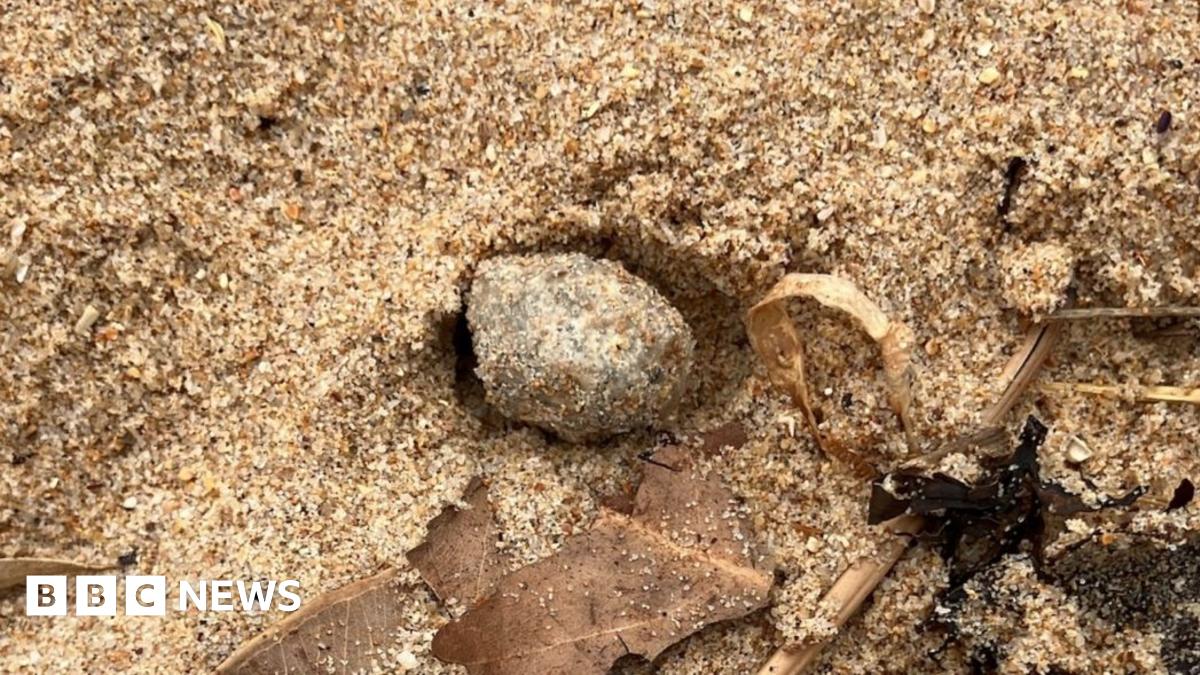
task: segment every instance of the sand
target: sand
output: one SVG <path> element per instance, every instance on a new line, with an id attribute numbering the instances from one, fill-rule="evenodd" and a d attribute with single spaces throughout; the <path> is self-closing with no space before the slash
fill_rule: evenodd
<path id="1" fill-rule="evenodd" d="M 600 497 L 637 475 L 637 454 L 664 441 L 696 445 L 700 432 L 737 420 L 750 431 L 746 445 L 706 459 L 746 502 L 781 571 L 772 610 L 690 639 L 663 659 L 662 673 L 748 673 L 781 643 L 829 632 L 815 602 L 844 565 L 873 549 L 865 518 L 867 486 L 818 453 L 798 410 L 771 387 L 745 339 L 741 314 L 788 270 L 844 275 L 916 334 L 914 432 L 929 446 L 970 429 L 997 394 L 996 378 L 1031 321 L 1064 303 L 1072 286 L 1077 307 L 1199 304 L 1200 15 L 1185 3 L 900 2 L 873 3 L 439 3 L 12 3 L 0 17 L 0 554 L 110 560 L 137 551 L 128 573 L 197 578 L 298 578 L 306 598 L 396 564 L 423 538 L 425 523 L 480 473 L 492 479 L 506 543 L 521 563 L 544 557 L 596 516 Z M 500 253 L 571 250 L 612 258 L 649 281 L 679 308 L 697 336 L 697 371 L 677 422 L 660 433 L 635 433 L 598 447 L 557 442 L 530 428 L 497 426 L 475 416 L 458 393 L 453 329 L 477 262 Z M 1115 494 L 1146 484 L 1161 503 L 1183 476 L 1200 476 L 1195 407 L 1033 390 L 1005 422 L 1014 431 L 1030 412 L 1050 426 L 1046 474 L 1078 489 Z M 164 619 L 26 619 L 18 598 L 0 601 L 0 671 L 183 673 L 209 670 L 279 614 L 170 614 Z M 823 432 L 889 467 L 909 454 L 883 393 L 875 347 L 842 317 L 799 303 Z M 941 637 L 920 630 L 946 577 L 936 554 L 919 548 L 894 570 L 870 609 L 828 650 L 823 667 L 836 671 L 963 671 L 962 649 L 929 658 Z M 1045 380 L 1195 386 L 1200 380 L 1195 338 L 1139 340 L 1128 320 L 1071 325 Z M 1130 633 L 1062 603 L 1050 587 L 1028 590 L 1037 617 L 1015 628 L 1005 666 L 1016 673 L 1045 655 L 1086 669 L 1094 641 L 1073 639 L 1077 624 L 1148 670 L 1163 668 L 1153 637 Z M 391 671 L 454 672 L 428 656 L 430 637 L 448 616 L 412 573 L 411 619 Z M 1166 514 L 1147 508 L 1128 528 L 1177 534 L 1200 526 L 1196 507 Z M 1080 466 L 1064 461 L 1073 436 L 1085 440 L 1092 456 Z"/>

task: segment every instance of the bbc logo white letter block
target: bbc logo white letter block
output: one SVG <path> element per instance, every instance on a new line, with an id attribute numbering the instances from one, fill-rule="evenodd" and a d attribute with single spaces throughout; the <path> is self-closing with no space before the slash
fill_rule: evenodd
<path id="1" fill-rule="evenodd" d="M 125 577 L 125 615 L 130 616 L 164 616 L 166 612 L 166 578 L 162 576 L 141 576 L 136 575 Z"/>
<path id="2" fill-rule="evenodd" d="M 67 612 L 67 576 L 28 575 L 26 579 L 26 615 L 31 616 L 65 616 Z"/>
<path id="3" fill-rule="evenodd" d="M 113 576 L 103 576 L 81 575 L 76 578 L 76 616 L 116 616 L 117 577 Z"/>

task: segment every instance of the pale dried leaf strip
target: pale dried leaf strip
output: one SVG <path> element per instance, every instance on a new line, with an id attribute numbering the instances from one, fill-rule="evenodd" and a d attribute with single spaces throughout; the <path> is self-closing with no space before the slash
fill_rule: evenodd
<path id="1" fill-rule="evenodd" d="M 889 403 L 899 418 L 910 448 L 914 446 L 912 431 L 911 356 L 912 332 L 904 323 L 892 320 L 850 281 L 833 275 L 793 273 L 787 275 L 774 286 L 764 299 L 750 309 L 747 315 L 747 333 L 754 348 L 767 366 L 770 378 L 777 387 L 788 393 L 803 412 L 811 432 L 824 451 L 833 454 L 835 449 L 821 438 L 811 403 L 804 362 L 804 340 L 787 311 L 787 300 L 794 298 L 808 298 L 830 308 L 839 310 L 853 317 L 880 347 Z M 875 473 L 861 458 L 847 451 L 840 451 L 860 475 L 871 476 Z"/>
<path id="2" fill-rule="evenodd" d="M 1046 382 L 1041 385 L 1042 390 L 1065 393 L 1074 393 L 1118 397 L 1129 396 L 1138 401 L 1153 402 L 1170 402 L 1200 404 L 1200 387 L 1152 386 L 1133 385 L 1128 387 L 1115 385 L 1084 383 L 1056 382 Z"/>
<path id="3" fill-rule="evenodd" d="M 1106 308 L 1066 308 L 1057 310 L 1046 318 L 1050 321 L 1064 321 L 1087 320 L 1099 318 L 1193 318 L 1200 317 L 1200 307 L 1174 306 L 1162 307 L 1128 307 Z"/>

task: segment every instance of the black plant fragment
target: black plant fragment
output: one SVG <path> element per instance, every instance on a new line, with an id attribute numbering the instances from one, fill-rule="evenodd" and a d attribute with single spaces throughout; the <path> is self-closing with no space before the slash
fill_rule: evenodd
<path id="1" fill-rule="evenodd" d="M 1097 510 L 1056 484 L 1040 480 L 1038 450 L 1046 438 L 1047 428 L 1038 420 L 1030 415 L 1020 436 L 1020 443 L 1012 455 L 985 463 L 986 478 L 972 485 L 941 473 L 926 475 L 912 470 L 899 470 L 874 481 L 868 519 L 873 525 L 907 513 L 925 516 L 930 522 L 929 537 L 938 543 L 950 569 L 950 587 L 959 587 L 979 571 L 993 564 L 1005 555 L 1019 550 L 1023 542 L 1030 542 L 1035 559 L 1039 559 L 1044 546 L 1056 536 L 1068 518 L 1076 514 Z M 1120 499 L 1104 500 L 1100 508 L 1129 506 L 1146 491 L 1138 487 Z"/>
<path id="2" fill-rule="evenodd" d="M 925 537 L 939 545 L 949 567 L 949 586 L 938 595 L 936 612 L 927 625 L 947 631 L 947 645 L 960 635 L 957 617 L 970 601 L 1003 606 L 1001 558 L 1011 553 L 1029 554 L 1042 581 L 1057 585 L 1103 619 L 1118 626 L 1149 628 L 1162 636 L 1164 664 L 1170 673 L 1200 675 L 1200 623 L 1188 608 L 1200 601 L 1200 535 L 1175 544 L 1127 535 L 1123 546 L 1110 546 L 1095 538 L 1084 540 L 1048 560 L 1043 550 L 1063 529 L 1068 518 L 1080 513 L 1131 506 L 1146 490 L 1140 487 L 1117 499 L 1102 499 L 1100 507 L 1091 507 L 1059 485 L 1040 479 L 1038 451 L 1046 436 L 1046 427 L 1032 416 L 1027 419 L 1018 446 L 1011 455 L 985 462 L 985 478 L 971 485 L 937 472 L 929 476 L 909 469 L 894 472 L 874 481 L 868 517 L 872 525 L 906 513 L 923 515 L 929 523 Z M 1004 656 L 1004 644 L 972 644 L 967 657 L 975 672 L 995 672 Z M 1195 486 L 1187 478 L 1180 483 L 1167 509 L 1183 508 L 1194 498 Z M 929 655 L 937 660 L 942 648 Z"/>

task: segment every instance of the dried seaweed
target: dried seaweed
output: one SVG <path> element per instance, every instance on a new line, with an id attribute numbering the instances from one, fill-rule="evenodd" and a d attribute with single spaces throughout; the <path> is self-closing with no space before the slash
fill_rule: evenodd
<path id="1" fill-rule="evenodd" d="M 904 323 L 892 320 L 852 283 L 839 277 L 821 274 L 788 274 L 774 286 L 764 299 L 750 309 L 747 315 L 747 333 L 753 347 L 766 365 L 772 382 L 792 397 L 794 403 L 802 409 L 809 429 L 822 451 L 851 465 L 861 477 L 873 477 L 876 471 L 860 455 L 826 442 L 820 434 L 811 401 L 804 364 L 804 341 L 787 311 L 787 300 L 794 298 L 810 298 L 827 307 L 837 309 L 852 316 L 880 346 L 889 403 L 899 418 L 910 448 L 916 446 L 912 435 L 910 371 L 912 332 Z"/>
<path id="2" fill-rule="evenodd" d="M 931 539 L 940 545 L 942 553 L 949 563 L 951 588 L 960 586 L 979 571 L 993 564 L 1004 555 L 1015 551 L 1023 541 L 1033 542 L 1036 556 L 1059 533 L 1068 517 L 1097 510 L 1056 484 L 1042 481 L 1037 451 L 1046 437 L 1046 427 L 1031 415 L 1026 421 L 1018 446 L 1010 456 L 984 462 L 988 476 L 975 484 L 968 484 L 943 474 L 927 475 L 909 470 L 900 470 L 875 480 L 869 507 L 869 522 L 874 524 L 906 514 L 924 516 L 930 523 Z M 1137 488 L 1121 498 L 1104 500 L 1100 508 L 1128 507 L 1145 492 L 1145 488 Z"/>
<path id="3" fill-rule="evenodd" d="M 1167 512 L 1185 507 L 1191 502 L 1195 495 L 1195 487 L 1191 480 L 1184 478 L 1176 488 L 1171 499 L 1166 508 Z"/>

